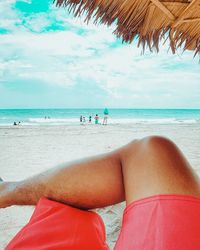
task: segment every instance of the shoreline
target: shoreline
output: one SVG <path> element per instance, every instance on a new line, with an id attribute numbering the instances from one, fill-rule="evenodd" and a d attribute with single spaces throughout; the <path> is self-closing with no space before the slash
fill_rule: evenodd
<path id="1" fill-rule="evenodd" d="M 173 117 L 163 118 L 162 117 L 158 118 L 113 118 L 109 117 L 108 120 L 108 125 L 112 125 L 133 124 L 191 124 L 200 123 L 200 119 L 199 117 L 189 118 L 177 118 Z M 82 125 L 96 125 L 94 119 L 90 124 L 88 121 L 80 123 L 78 118 L 51 118 L 47 119 L 43 118 L 27 118 L 29 119 L 25 120 L 16 119 L 17 122 L 20 121 L 20 126 L 60 126 L 64 125 L 68 126 L 73 125 L 73 126 Z M 0 127 L 3 126 L 13 126 L 13 122 L 4 123 L 0 121 Z M 101 116 L 98 125 L 102 125 L 103 120 L 103 116 Z"/>

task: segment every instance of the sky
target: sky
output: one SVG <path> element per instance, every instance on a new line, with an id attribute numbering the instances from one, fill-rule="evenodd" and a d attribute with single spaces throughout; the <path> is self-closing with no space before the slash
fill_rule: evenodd
<path id="1" fill-rule="evenodd" d="M 137 48 L 136 41 L 131 44 L 125 44 L 113 35 L 114 25 L 110 27 L 102 25 L 84 24 L 84 18 L 74 18 L 65 8 L 57 8 L 50 0 L 6 0 L 0 2 L 0 108 L 100 108 L 106 106 L 112 108 L 200 108 L 200 65 L 198 56 L 193 59 L 193 52 L 186 52 L 178 51 L 177 55 L 172 55 L 168 48 L 167 43 L 161 44 L 160 53 L 146 51 L 143 55 L 142 48 Z"/>

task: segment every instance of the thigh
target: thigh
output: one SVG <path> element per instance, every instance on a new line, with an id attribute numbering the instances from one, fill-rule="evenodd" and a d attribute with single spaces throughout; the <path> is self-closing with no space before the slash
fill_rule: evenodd
<path id="1" fill-rule="evenodd" d="M 126 200 L 128 206 L 132 201 L 150 196 L 160 194 L 179 194 L 190 195 L 200 197 L 200 185 L 199 179 L 187 160 L 175 144 L 166 138 L 156 136 L 152 136 L 131 143 L 121 150 L 121 159 L 124 183 Z"/>
<path id="2" fill-rule="evenodd" d="M 119 155 L 118 156 L 118 152 L 111 152 L 111 153 L 81 160 L 73 163 L 68 164 L 64 164 L 47 173 L 48 174 L 43 174 L 46 188 L 45 187 L 46 192 L 44 196 L 57 201 L 65 203 L 72 206 L 85 209 L 89 209 L 102 207 L 115 204 L 124 201 L 124 192 L 123 179 Z"/>

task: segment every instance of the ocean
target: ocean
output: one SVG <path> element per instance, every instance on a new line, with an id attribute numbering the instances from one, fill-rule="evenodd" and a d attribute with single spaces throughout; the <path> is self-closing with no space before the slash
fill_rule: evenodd
<path id="1" fill-rule="evenodd" d="M 37 125 L 78 125 L 81 123 L 79 121 L 80 115 L 85 116 L 87 124 L 90 114 L 92 117 L 92 123 L 94 123 L 94 117 L 97 113 L 100 118 L 100 123 L 102 122 L 104 109 L 0 109 L 0 126 L 8 126 L 13 125 L 14 122 L 18 123 L 20 121 L 21 125 Z M 169 123 L 200 123 L 200 109 L 109 109 L 109 118 L 108 123 L 112 124 L 131 123 L 162 123 L 166 124 Z"/>

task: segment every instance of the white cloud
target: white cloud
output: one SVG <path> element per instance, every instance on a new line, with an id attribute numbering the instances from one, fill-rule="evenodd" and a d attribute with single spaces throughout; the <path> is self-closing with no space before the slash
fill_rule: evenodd
<path id="1" fill-rule="evenodd" d="M 60 72 L 56 71 L 58 72 L 33 72 L 35 73 L 31 74 L 31 78 L 37 80 L 42 81 L 49 84 L 59 85 L 67 87 L 75 85 L 74 84 L 74 80 L 72 75 L 67 73 L 68 72 Z M 30 78 L 30 73 L 23 73 L 23 72 L 19 74 L 19 77 L 29 80 Z"/>
<path id="2" fill-rule="evenodd" d="M 5 1 L 0 1 L 0 28 L 9 29 L 9 30 L 17 28 L 15 27 L 15 23 L 16 24 L 18 20 L 18 16 L 16 12 L 12 9 L 12 4 L 16 3 L 15 2 L 15 0 L 7 0 Z"/>
<path id="3" fill-rule="evenodd" d="M 14 60 L 10 60 L 4 63 L 4 69 L 11 74 L 25 80 L 32 79 L 40 80 L 47 84 L 51 84 L 67 87 L 77 84 L 77 82 L 82 80 L 90 82 L 97 85 L 109 94 L 110 98 L 121 99 L 139 99 L 143 98 L 146 102 L 151 103 L 153 98 L 157 98 L 157 102 L 163 99 L 170 100 L 175 97 L 197 94 L 196 89 L 200 89 L 199 72 L 197 69 L 199 67 L 195 61 L 192 61 L 192 57 L 189 59 L 187 54 L 181 58 L 176 56 L 166 54 L 166 49 L 161 50 L 160 54 L 150 54 L 141 56 L 141 51 L 132 45 L 122 46 L 110 49 L 108 45 L 108 40 L 111 44 L 114 38 L 108 31 L 103 35 L 97 31 L 93 34 L 87 33 L 83 36 L 77 35 L 70 31 L 64 31 L 60 32 L 55 32 L 44 34 L 31 34 L 27 33 L 3 35 L 0 42 L 0 48 L 9 47 L 9 50 L 3 56 L 15 54 L 20 50 L 20 56 Z M 177 64 L 190 65 L 184 72 L 182 68 L 174 70 L 170 65 L 179 65 Z M 165 70 L 165 66 L 170 67 Z M 97 50 L 98 53 L 93 52 Z"/>

